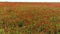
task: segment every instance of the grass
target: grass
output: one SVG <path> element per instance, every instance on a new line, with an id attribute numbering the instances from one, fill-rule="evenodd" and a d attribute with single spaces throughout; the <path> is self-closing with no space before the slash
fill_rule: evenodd
<path id="1" fill-rule="evenodd" d="M 23 34 L 33 34 L 34 33 L 34 34 L 39 34 L 39 33 L 47 33 L 47 34 L 50 34 L 52 30 L 53 31 L 55 29 L 55 26 L 60 26 L 60 24 L 57 22 L 59 18 L 60 19 L 59 14 L 58 14 L 59 12 L 54 12 L 59 9 L 58 9 L 55 10 L 55 9 L 46 6 L 42 6 L 42 7 L 31 7 L 29 8 L 29 7 L 26 7 L 23 5 L 24 7 L 21 7 L 19 6 L 19 7 L 16 7 L 13 9 L 13 7 L 10 7 L 10 8 L 9 7 L 6 7 L 4 8 L 2 7 L 2 9 L 0 9 L 1 10 L 1 13 L 0 13 L 3 18 L 1 18 L 0 23 L 2 27 L 1 28 L 3 28 L 3 29 L 0 29 L 0 34 L 3 34 L 4 28 L 3 25 L 6 27 L 7 27 L 8 32 L 7 32 L 8 34 L 22 34 L 23 33 Z M 7 12 L 7 9 L 5 9 L 5 8 L 9 8 Z M 42 26 L 38 28 L 38 26 Z M 50 25 L 50 28 L 48 27 Z M 58 28 L 58 31 L 60 28 Z M 15 11 L 14 9 L 16 9 Z M 55 15 L 57 13 L 57 15 Z M 3 24 L 4 22 L 5 24 Z M 48 32 L 47 32 L 48 29 Z M 59 34 L 59 31 L 58 34 Z M 20 16 L 18 17 L 18 16 Z M 56 8 L 56 7 L 55 7 Z M 3 9 L 4 9 L 4 10 Z M 58 16 L 57 16 L 58 15 Z M 52 23 L 52 24 L 51 23 Z M 3 24 L 3 25 L 2 25 Z"/>

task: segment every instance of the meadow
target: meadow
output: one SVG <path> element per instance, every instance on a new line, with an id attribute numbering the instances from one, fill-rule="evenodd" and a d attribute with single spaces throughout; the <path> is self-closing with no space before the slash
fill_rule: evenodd
<path id="1" fill-rule="evenodd" d="M 0 34 L 60 34 L 60 4 L 56 3 L 0 3 Z"/>

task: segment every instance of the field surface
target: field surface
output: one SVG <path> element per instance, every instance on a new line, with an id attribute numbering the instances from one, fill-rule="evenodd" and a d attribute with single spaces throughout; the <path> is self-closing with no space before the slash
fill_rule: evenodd
<path id="1" fill-rule="evenodd" d="M 19 3 L 20 2 L 15 3 L 17 2 L 14 3 L 14 2 L 9 3 L 11 2 L 0 2 L 0 34 L 60 34 L 60 3 L 37 3 L 33 2 L 35 3 L 30 2 L 32 3 L 21 2 Z"/>

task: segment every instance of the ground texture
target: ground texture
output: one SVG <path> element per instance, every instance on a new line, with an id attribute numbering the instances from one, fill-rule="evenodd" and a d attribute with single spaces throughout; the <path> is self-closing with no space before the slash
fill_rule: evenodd
<path id="1" fill-rule="evenodd" d="M 19 3 L 9 3 L 5 2 L 7 3 L 0 3 L 0 34 L 60 34 L 60 3 L 21 3 L 23 2 Z"/>

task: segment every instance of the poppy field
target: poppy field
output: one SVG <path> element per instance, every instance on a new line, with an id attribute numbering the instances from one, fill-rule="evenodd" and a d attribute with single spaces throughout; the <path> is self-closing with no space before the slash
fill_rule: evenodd
<path id="1" fill-rule="evenodd" d="M 23 2 L 19 2 L 21 3 L 17 2 L 18 3 L 14 2 L 16 3 L 12 2 L 1 2 L 0 5 L 0 34 L 60 34 L 60 3 L 28 3 L 24 2 L 26 3 Z"/>

